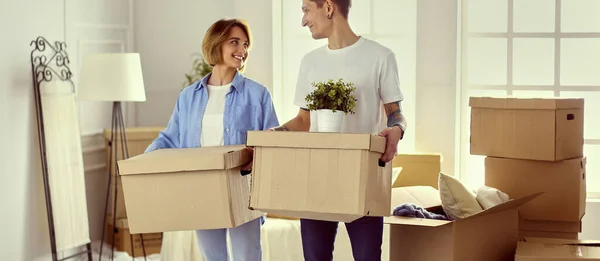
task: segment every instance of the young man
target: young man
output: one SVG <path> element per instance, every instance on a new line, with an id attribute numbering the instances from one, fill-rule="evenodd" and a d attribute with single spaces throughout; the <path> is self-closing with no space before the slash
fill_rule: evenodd
<path id="1" fill-rule="evenodd" d="M 312 82 L 342 79 L 355 85 L 357 102 L 355 115 L 345 115 L 342 125 L 342 132 L 366 133 L 379 134 L 387 138 L 387 149 L 380 159 L 385 162 L 391 161 L 396 154 L 398 141 L 402 139 L 406 126 L 406 121 L 401 111 L 400 102 L 404 99 L 400 87 L 397 64 L 394 53 L 389 49 L 373 41 L 356 35 L 349 26 L 348 15 L 352 0 L 303 0 L 302 10 L 304 14 L 301 24 L 309 28 L 314 39 L 328 38 L 328 45 L 314 50 L 303 57 L 298 78 L 294 102 L 300 109 L 298 115 L 287 123 L 271 130 L 284 131 L 312 131 L 316 129 L 316 114 L 311 114 L 306 108 L 305 96 L 310 92 Z M 345 224 L 351 241 L 354 260 L 359 261 L 377 261 L 381 259 L 381 249 L 383 233 L 383 217 L 365 217 Z M 319 261 L 332 260 L 334 244 L 338 222 L 333 222 L 301 219 L 302 241 L 305 261 Z"/>

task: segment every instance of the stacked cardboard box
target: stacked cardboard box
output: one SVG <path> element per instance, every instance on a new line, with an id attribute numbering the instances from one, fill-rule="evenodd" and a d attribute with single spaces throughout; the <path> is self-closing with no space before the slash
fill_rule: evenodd
<path id="1" fill-rule="evenodd" d="M 127 219 L 117 219 L 117 223 L 113 226 L 112 218 L 107 220 L 106 229 L 106 241 L 112 242 L 114 235 L 114 250 L 128 253 L 130 256 L 135 257 L 148 256 L 154 254 L 160 253 L 162 245 L 162 233 L 136 234 L 132 236 L 130 233 Z"/>
<path id="2" fill-rule="evenodd" d="M 127 217 L 123 196 L 121 180 L 116 174 L 115 167 L 115 156 L 118 155 L 117 161 L 123 159 L 123 154 L 121 142 L 121 133 L 117 131 L 116 137 L 112 137 L 112 133 L 111 129 L 104 129 L 106 161 L 108 171 L 111 176 L 111 190 L 109 206 L 109 213 L 111 216 L 114 208 L 114 192 L 115 184 L 117 184 L 117 201 L 116 216 L 118 219 Z M 127 145 L 129 157 L 132 157 L 143 153 L 146 149 L 158 136 L 160 131 L 164 129 L 164 127 L 133 127 L 125 129 L 125 137 L 127 141 Z M 118 152 L 115 152 L 114 145 L 116 143 Z"/>
<path id="3" fill-rule="evenodd" d="M 131 255 L 141 256 L 143 251 L 141 244 L 140 235 L 134 235 L 134 249 L 131 251 L 130 237 L 122 183 L 120 176 L 116 175 L 115 166 L 115 158 L 119 160 L 123 159 L 123 154 L 121 138 L 121 133 L 117 132 L 116 137 L 112 137 L 111 129 L 104 129 L 105 147 L 107 170 L 111 177 L 109 206 L 106 226 L 109 232 L 109 227 L 114 227 L 114 230 L 117 235 L 114 245 L 117 250 L 127 252 Z M 127 141 L 127 150 L 130 157 L 142 154 L 152 141 L 158 137 L 159 133 L 165 127 L 133 127 L 125 129 L 125 137 Z M 160 252 L 160 247 L 162 238 L 152 234 L 142 234 L 147 255 Z M 107 243 L 112 243 L 112 232 L 104 236 Z M 116 211 L 114 211 L 114 191 L 116 185 L 117 191 Z M 116 226 L 112 226 L 113 220 L 113 211 L 116 216 Z M 114 149 L 115 142 L 117 144 L 118 154 Z"/>
<path id="4" fill-rule="evenodd" d="M 525 241 L 518 242 L 518 246 L 515 255 L 515 261 L 547 261 L 551 260 L 572 261 L 588 260 L 589 261 L 600 261 L 600 251 L 597 250 L 600 245 L 600 241 L 594 240 L 581 240 L 565 239 L 543 238 L 536 238 L 528 237 Z"/>
<path id="5" fill-rule="evenodd" d="M 583 99 L 548 99 L 471 97 L 470 101 L 471 113 L 471 135 L 470 148 L 471 154 L 487 156 L 485 160 L 485 184 L 505 192 L 512 198 L 516 198 L 542 191 L 544 194 L 520 208 L 520 236 L 528 236 L 576 239 L 581 231 L 581 220 L 585 212 L 586 190 L 585 167 L 585 159 L 583 155 Z"/>

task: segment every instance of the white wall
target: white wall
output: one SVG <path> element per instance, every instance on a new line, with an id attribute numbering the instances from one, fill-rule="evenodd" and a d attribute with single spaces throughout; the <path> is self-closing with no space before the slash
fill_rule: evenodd
<path id="1" fill-rule="evenodd" d="M 2 150 L 0 154 L 0 204 L 2 211 L 0 222 L 3 231 L 0 237 L 0 251 L 3 260 L 43 260 L 48 257 L 49 245 L 47 223 L 39 162 L 39 155 L 36 142 L 35 112 L 29 55 L 31 50 L 29 43 L 38 36 L 43 35 L 51 39 L 64 40 L 63 24 L 64 16 L 62 0 L 25 0 L 21 1 L 0 1 L 0 32 L 2 32 L 0 59 L 0 100 L 0 121 L 2 125 L 0 131 Z"/>
<path id="2" fill-rule="evenodd" d="M 0 154 L 0 206 L 2 210 L 0 221 L 2 232 L 0 239 L 0 260 L 23 261 L 51 260 L 45 202 L 37 138 L 37 133 L 30 63 L 31 41 L 40 36 L 44 36 L 50 41 L 67 41 L 67 49 L 71 62 L 71 70 L 76 78 L 78 60 L 84 52 L 92 51 L 121 50 L 121 43 L 126 50 L 131 42 L 128 9 L 128 1 L 113 0 L 108 1 L 40 0 L 0 1 L 0 29 L 1 34 L 0 71 L 0 131 L 2 150 Z M 85 136 L 83 141 L 90 149 L 85 150 L 86 179 L 92 238 L 98 239 L 101 225 L 98 214 L 102 207 L 100 199 L 105 190 L 104 181 L 106 176 L 102 173 L 102 140 L 89 139 L 96 135 Z M 110 108 L 103 104 L 89 104 L 81 107 L 81 133 L 93 134 L 110 125 Z M 116 12 L 116 7 L 121 7 L 122 12 Z"/>
<path id="3" fill-rule="evenodd" d="M 185 78 L 184 74 L 191 70 L 192 61 L 191 54 L 196 53 L 201 53 L 201 44 L 205 33 L 209 26 L 220 18 L 230 17 L 243 18 L 249 22 L 254 37 L 254 41 L 245 75 L 256 80 L 269 87 L 272 83 L 272 74 L 271 29 L 272 25 L 270 16 L 271 8 L 271 0 L 231 0 L 209 1 L 182 0 L 175 3 L 164 1 L 155 1 L 135 0 L 135 49 L 141 56 L 144 73 L 147 101 L 136 105 L 137 113 L 136 123 L 141 126 L 166 126 Z"/>
<path id="4" fill-rule="evenodd" d="M 457 65 L 456 61 L 457 33 L 457 0 L 440 1 L 436 0 L 419 0 L 417 10 L 417 52 L 416 121 L 410 121 L 410 130 L 416 133 L 415 150 L 423 152 L 439 152 L 443 154 L 442 172 L 453 175 L 455 174 L 455 147 L 457 142 L 455 138 L 456 98 L 457 92 L 456 75 Z"/>

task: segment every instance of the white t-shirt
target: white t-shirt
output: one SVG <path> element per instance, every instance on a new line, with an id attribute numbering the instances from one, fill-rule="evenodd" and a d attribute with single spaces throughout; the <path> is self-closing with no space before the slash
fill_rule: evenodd
<path id="1" fill-rule="evenodd" d="M 223 127 L 225 103 L 226 94 L 230 91 L 231 84 L 220 86 L 216 86 L 208 85 L 208 100 L 205 112 L 202 119 L 201 140 L 201 146 L 205 147 L 208 146 L 223 146 L 224 142 L 224 137 Z"/>
<path id="2" fill-rule="evenodd" d="M 294 100 L 294 104 L 302 108 L 307 108 L 305 98 L 313 89 L 311 84 L 315 82 L 332 80 L 336 81 L 341 78 L 345 82 L 352 82 L 356 90 L 354 94 L 357 100 L 354 114 L 345 115 L 342 122 L 342 132 L 377 134 L 387 127 L 387 119 L 383 105 L 392 102 L 403 100 L 403 95 L 401 91 L 397 65 L 395 54 L 388 48 L 372 40 L 361 37 L 357 42 L 344 48 L 332 50 L 326 45 L 312 51 L 304 56 L 301 63 Z M 311 110 L 311 126 L 310 131 L 316 131 L 317 113 Z"/>

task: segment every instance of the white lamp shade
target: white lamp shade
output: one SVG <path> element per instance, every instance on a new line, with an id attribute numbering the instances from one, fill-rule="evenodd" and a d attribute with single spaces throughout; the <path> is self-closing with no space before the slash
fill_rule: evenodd
<path id="1" fill-rule="evenodd" d="M 138 53 L 99 53 L 84 55 L 80 73 L 78 94 L 77 95 L 79 100 L 94 101 L 135 101 L 139 102 L 147 100 L 146 99 L 140 56 Z"/>

